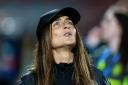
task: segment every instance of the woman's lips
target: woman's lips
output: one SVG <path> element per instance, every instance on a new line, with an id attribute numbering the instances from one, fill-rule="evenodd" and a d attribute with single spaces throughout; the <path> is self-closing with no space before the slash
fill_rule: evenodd
<path id="1" fill-rule="evenodd" d="M 63 36 L 68 37 L 72 35 L 72 33 L 71 32 L 67 32 L 63 34 L 65 35 Z"/>

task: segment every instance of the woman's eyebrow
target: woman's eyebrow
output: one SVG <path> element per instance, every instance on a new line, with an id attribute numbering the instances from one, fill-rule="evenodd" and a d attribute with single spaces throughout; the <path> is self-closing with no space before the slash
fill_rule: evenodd
<path id="1" fill-rule="evenodd" d="M 72 19 L 66 18 L 66 20 L 70 20 Z"/>

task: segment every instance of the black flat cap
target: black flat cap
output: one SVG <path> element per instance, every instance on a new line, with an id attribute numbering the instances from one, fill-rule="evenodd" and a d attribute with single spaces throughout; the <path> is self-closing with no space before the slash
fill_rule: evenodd
<path id="1" fill-rule="evenodd" d="M 48 12 L 47 12 L 41 16 L 36 30 L 36 35 L 38 40 L 40 40 L 42 33 L 42 28 L 43 30 L 45 26 L 49 24 L 47 23 L 49 23 L 58 15 L 62 15 L 67 16 L 71 19 L 75 26 L 77 24 L 80 19 L 80 15 L 78 11 L 76 9 L 69 7 L 64 7 L 66 8 L 59 9 L 55 9 Z"/>

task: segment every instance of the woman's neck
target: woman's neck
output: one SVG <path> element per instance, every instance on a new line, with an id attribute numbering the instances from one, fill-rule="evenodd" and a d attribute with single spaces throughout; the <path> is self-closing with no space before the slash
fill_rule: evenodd
<path id="1" fill-rule="evenodd" d="M 65 63 L 67 63 L 68 64 L 73 62 L 73 54 L 71 50 L 67 48 L 56 48 L 58 49 L 53 49 L 53 53 L 54 59 L 56 64 Z"/>

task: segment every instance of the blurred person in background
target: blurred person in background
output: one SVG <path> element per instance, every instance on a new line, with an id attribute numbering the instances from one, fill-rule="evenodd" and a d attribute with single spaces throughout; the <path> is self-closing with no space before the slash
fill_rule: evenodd
<path id="1" fill-rule="evenodd" d="M 91 63 L 91 64 L 95 65 L 97 57 L 97 55 L 99 55 L 105 47 L 104 48 L 104 44 L 101 40 L 101 31 L 100 26 L 94 26 L 87 34 L 84 39 L 84 45 L 88 52 L 90 56 L 89 56 Z"/>
<path id="2" fill-rule="evenodd" d="M 100 31 L 100 27 L 98 26 L 94 26 L 87 34 L 87 35 L 84 40 L 86 48 L 87 48 L 90 54 L 94 52 L 92 51 L 94 51 L 98 48 L 99 48 L 101 44 L 100 45 L 101 41 L 100 36 L 101 38 L 100 34 L 101 32 Z"/>
<path id="3" fill-rule="evenodd" d="M 106 45 L 104 49 L 99 51 L 102 54 L 98 55 L 95 55 L 97 59 L 96 60 L 96 67 L 98 67 L 102 72 L 103 70 L 104 75 L 109 78 L 111 84 L 114 85 L 128 85 L 128 13 L 125 8 L 118 7 L 116 6 L 112 6 L 114 7 L 110 7 L 105 14 L 103 20 L 101 22 L 101 38 Z"/>
<path id="4" fill-rule="evenodd" d="M 80 15 L 78 11 L 76 9 L 69 7 L 65 7 L 67 8 L 60 9 L 56 9 L 46 13 L 42 16 L 40 18 L 39 24 L 38 24 L 36 32 L 37 36 L 37 41 L 36 56 L 35 63 L 33 67 L 30 72 L 22 77 L 21 80 L 20 85 L 109 85 L 108 81 L 105 78 L 100 71 L 95 68 L 95 67 L 90 65 L 88 58 L 88 55 L 85 49 L 79 34 L 78 30 L 76 26 L 80 19 Z"/>

